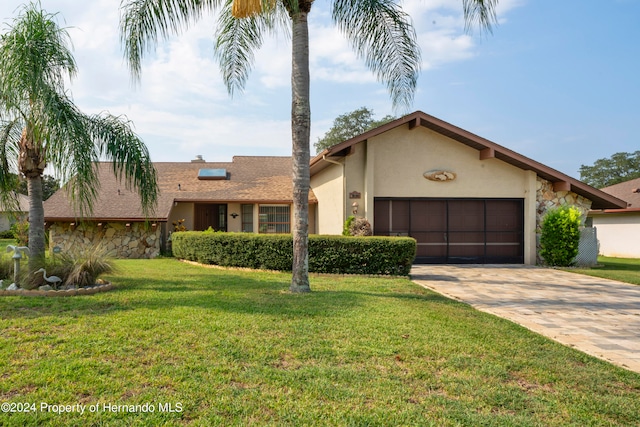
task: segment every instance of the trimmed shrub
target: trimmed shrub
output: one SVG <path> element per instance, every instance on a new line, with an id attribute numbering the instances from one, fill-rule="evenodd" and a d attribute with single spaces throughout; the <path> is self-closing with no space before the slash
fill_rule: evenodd
<path id="1" fill-rule="evenodd" d="M 385 237 L 374 237 L 360 238 L 337 236 L 322 236 L 314 235 L 309 237 L 309 271 L 317 273 L 408 275 L 416 252 L 416 241 L 411 238 Z M 293 246 L 291 235 L 268 235 L 248 233 L 222 233 L 180 232 L 172 234 L 173 252 L 175 257 L 207 264 L 213 264 L 224 266 L 285 271 L 291 271 Z"/>
<path id="2" fill-rule="evenodd" d="M 568 266 L 572 265 L 574 260 L 577 256 L 580 238 L 581 214 L 579 210 L 573 207 L 563 206 L 559 208 L 550 210 L 544 217 L 541 228 L 540 247 L 540 254 L 546 264 L 553 266 Z"/>
<path id="3" fill-rule="evenodd" d="M 14 239 L 14 232 L 10 230 L 3 230 L 5 231 L 0 231 L 0 239 Z"/>

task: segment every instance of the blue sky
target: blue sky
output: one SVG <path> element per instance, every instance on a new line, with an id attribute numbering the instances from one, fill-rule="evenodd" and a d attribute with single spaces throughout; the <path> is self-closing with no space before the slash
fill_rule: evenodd
<path id="1" fill-rule="evenodd" d="M 579 166 L 619 152 L 632 152 L 640 149 L 634 126 L 640 119 L 640 0 L 500 0 L 498 25 L 490 36 L 463 33 L 462 0 L 408 0 L 401 3 L 413 19 L 422 50 L 423 66 L 413 107 L 404 114 L 419 109 L 579 179 Z M 157 51 L 144 62 L 141 84 L 133 86 L 124 62 L 118 33 L 119 1 L 40 0 L 45 11 L 59 12 L 60 23 L 69 28 L 80 73 L 68 87 L 76 103 L 86 112 L 107 111 L 128 116 L 147 145 L 154 161 L 188 161 L 200 153 L 208 161 L 230 161 L 233 155 L 290 155 L 290 41 L 284 36 L 269 38 L 258 55 L 245 92 L 229 98 L 212 55 L 214 17 L 207 17 L 181 36 L 159 43 Z M 350 49 L 344 38 L 330 25 L 327 0 L 316 0 L 310 18 L 312 144 L 329 129 L 335 117 L 363 106 L 373 109 L 377 117 L 394 113 L 387 93 Z M 3 32 L 22 1 L 4 0 L 0 5 Z"/>

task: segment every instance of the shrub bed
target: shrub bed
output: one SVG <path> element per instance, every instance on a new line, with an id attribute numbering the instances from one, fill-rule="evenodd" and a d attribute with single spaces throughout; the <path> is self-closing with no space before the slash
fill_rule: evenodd
<path id="1" fill-rule="evenodd" d="M 416 252 L 416 243 L 413 238 L 401 237 L 355 237 L 312 235 L 309 239 L 309 271 L 316 273 L 394 275 L 408 275 Z M 244 233 L 177 232 L 172 235 L 173 253 L 175 257 L 207 264 L 214 264 L 222 266 L 291 271 L 292 261 L 292 235 L 267 235 Z"/>

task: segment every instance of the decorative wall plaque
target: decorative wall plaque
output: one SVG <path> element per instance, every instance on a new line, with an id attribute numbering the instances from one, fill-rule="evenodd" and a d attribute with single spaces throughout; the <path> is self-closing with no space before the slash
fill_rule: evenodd
<path id="1" fill-rule="evenodd" d="M 442 170 L 434 170 L 423 173 L 423 176 L 427 179 L 432 181 L 441 182 L 450 181 L 455 180 L 457 175 L 454 172 Z"/>

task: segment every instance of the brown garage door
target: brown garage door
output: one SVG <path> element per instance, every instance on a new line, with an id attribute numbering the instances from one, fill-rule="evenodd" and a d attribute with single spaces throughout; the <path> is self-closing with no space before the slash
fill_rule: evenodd
<path id="1" fill-rule="evenodd" d="M 415 238 L 418 243 L 416 262 L 421 263 L 523 263 L 524 256 L 523 233 L 523 199 L 414 199 L 376 198 L 374 209 L 374 235 L 407 235 Z"/>

